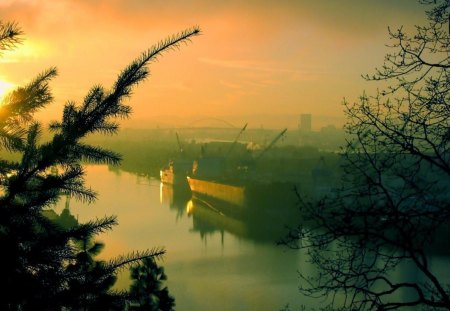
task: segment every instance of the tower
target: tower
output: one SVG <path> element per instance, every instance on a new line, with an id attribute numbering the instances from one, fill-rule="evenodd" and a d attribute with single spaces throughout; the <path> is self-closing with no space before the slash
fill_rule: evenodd
<path id="1" fill-rule="evenodd" d="M 311 132 L 312 128 L 312 115 L 310 114 L 301 114 L 300 117 L 299 130 L 302 132 Z"/>

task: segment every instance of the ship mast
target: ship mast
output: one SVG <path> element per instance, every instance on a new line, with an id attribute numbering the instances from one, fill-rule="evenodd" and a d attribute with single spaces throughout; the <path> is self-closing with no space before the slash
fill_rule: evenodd
<path id="1" fill-rule="evenodd" d="M 242 129 L 240 131 L 233 142 L 231 146 L 226 155 L 227 158 L 230 153 L 231 155 L 231 152 L 234 148 L 237 143 L 238 140 L 241 135 L 245 130 L 248 124 L 247 122 Z"/>

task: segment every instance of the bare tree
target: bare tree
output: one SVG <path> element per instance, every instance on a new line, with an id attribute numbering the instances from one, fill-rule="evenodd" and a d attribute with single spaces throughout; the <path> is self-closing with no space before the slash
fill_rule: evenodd
<path id="1" fill-rule="evenodd" d="M 383 66 L 376 69 L 374 74 L 363 76 L 366 80 L 386 82 L 388 86 L 380 90 L 374 96 L 362 95 L 356 104 L 344 103 L 348 121 L 345 127 L 351 138 L 343 151 L 343 183 L 334 194 L 317 202 L 300 201 L 304 217 L 302 225 L 292 231 L 281 243 L 297 249 L 306 249 L 319 272 L 314 276 L 303 275 L 302 292 L 310 296 L 328 297 L 331 306 L 355 310 L 391 310 L 414 306 L 430 309 L 450 309 L 450 287 L 432 268 L 430 262 L 431 247 L 448 247 L 448 229 L 450 225 L 450 100 L 449 16 L 450 0 L 421 0 L 427 9 L 427 26 L 415 26 L 414 35 L 408 35 L 402 28 L 395 30 L 389 29 L 392 53 L 387 54 Z M 394 277 L 394 273 L 406 264 L 414 266 L 418 274 L 416 278 Z"/>

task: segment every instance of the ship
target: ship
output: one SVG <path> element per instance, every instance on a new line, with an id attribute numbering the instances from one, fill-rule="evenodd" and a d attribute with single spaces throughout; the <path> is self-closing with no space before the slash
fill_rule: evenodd
<path id="1" fill-rule="evenodd" d="M 186 178 L 192 166 L 192 160 L 181 158 L 177 158 L 179 159 L 170 160 L 167 166 L 160 170 L 160 181 L 164 184 L 175 186 L 187 186 L 187 182 Z"/>
<path id="2" fill-rule="evenodd" d="M 244 217 L 256 212 L 263 212 L 274 217 L 285 212 L 285 208 L 291 209 L 296 206 L 298 199 L 296 190 L 298 186 L 296 182 L 283 180 L 279 179 L 275 176 L 267 176 L 253 171 L 246 166 L 232 165 L 230 168 L 230 163 L 226 157 L 209 157 L 205 156 L 193 162 L 192 173 L 186 177 L 194 200 L 211 203 L 213 205 L 221 206 L 221 212 L 231 216 Z M 256 162 L 283 136 L 287 129 L 284 129 L 271 143 L 254 158 L 254 162 Z"/>
<path id="3" fill-rule="evenodd" d="M 292 211 L 298 202 L 297 189 L 300 186 L 293 182 L 273 181 L 261 180 L 263 181 L 251 180 L 221 181 L 200 179 L 188 176 L 188 181 L 192 194 L 192 200 L 208 205 L 215 206 L 220 206 L 220 212 L 230 217 L 245 218 L 254 215 L 254 213 L 264 213 L 276 218 L 288 211 Z"/>
<path id="4" fill-rule="evenodd" d="M 188 189 L 187 179 L 186 178 L 188 174 L 192 168 L 192 160 L 185 155 L 184 150 L 177 132 L 176 134 L 177 142 L 178 142 L 179 152 L 178 156 L 174 159 L 170 160 L 168 164 L 160 170 L 160 179 L 163 184 L 183 189 Z"/>

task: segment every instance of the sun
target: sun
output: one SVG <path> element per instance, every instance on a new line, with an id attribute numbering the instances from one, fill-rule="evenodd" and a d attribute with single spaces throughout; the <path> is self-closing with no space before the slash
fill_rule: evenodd
<path id="1" fill-rule="evenodd" d="M 7 93 L 12 90 L 15 85 L 11 83 L 4 81 L 0 80 L 0 100 L 2 100 Z"/>

